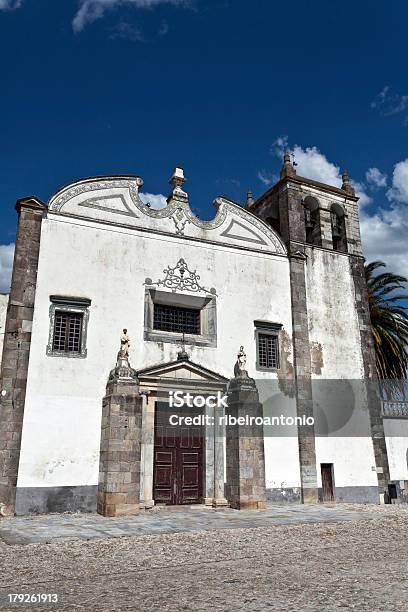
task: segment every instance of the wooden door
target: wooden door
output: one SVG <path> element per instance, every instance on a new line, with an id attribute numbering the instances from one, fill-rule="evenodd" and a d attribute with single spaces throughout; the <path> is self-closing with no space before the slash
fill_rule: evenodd
<path id="1" fill-rule="evenodd" d="M 155 503 L 164 503 L 168 505 L 192 504 L 201 502 L 203 485 L 203 432 L 201 426 L 177 426 L 169 424 L 168 417 L 170 413 L 163 404 L 158 402 L 156 407 L 154 453 L 154 479 L 153 486 Z M 182 409 L 172 409 L 170 414 L 179 414 L 193 416 L 187 407 L 186 411 Z"/>
<path id="2" fill-rule="evenodd" d="M 322 501 L 334 501 L 333 471 L 333 464 L 321 464 L 322 488 Z"/>

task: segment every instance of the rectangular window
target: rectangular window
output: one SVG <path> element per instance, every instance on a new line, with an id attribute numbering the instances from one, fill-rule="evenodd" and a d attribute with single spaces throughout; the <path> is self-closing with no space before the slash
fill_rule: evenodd
<path id="1" fill-rule="evenodd" d="M 274 369 L 278 368 L 279 361 L 278 358 L 278 339 L 277 335 L 273 335 L 260 333 L 258 335 L 258 361 L 259 367 L 267 369 Z"/>
<path id="2" fill-rule="evenodd" d="M 49 336 L 46 352 L 47 356 L 60 357 L 87 358 L 87 348 L 86 344 L 87 336 L 87 328 L 89 317 L 89 308 L 91 304 L 91 299 L 80 297 L 70 297 L 51 295 L 49 314 L 50 319 Z"/>
<path id="3" fill-rule="evenodd" d="M 55 313 L 53 341 L 53 350 L 56 351 L 70 353 L 80 353 L 81 347 L 81 343 L 83 315 L 82 313 L 73 313 L 57 311 Z"/>
<path id="4" fill-rule="evenodd" d="M 153 329 L 162 331 L 182 333 L 199 335 L 201 330 L 200 327 L 200 310 L 162 304 L 154 304 Z"/>

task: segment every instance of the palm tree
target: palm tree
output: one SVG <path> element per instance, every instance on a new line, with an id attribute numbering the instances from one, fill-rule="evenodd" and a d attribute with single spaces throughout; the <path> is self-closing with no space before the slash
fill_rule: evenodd
<path id="1" fill-rule="evenodd" d="M 369 305 L 372 332 L 374 340 L 376 359 L 377 376 L 384 381 L 390 381 L 392 387 L 399 386 L 401 389 L 407 376 L 408 366 L 408 356 L 407 352 L 408 340 L 408 314 L 407 309 L 400 301 L 408 299 L 408 295 L 394 292 L 403 289 L 407 281 L 405 277 L 388 272 L 376 273 L 374 272 L 385 265 L 382 261 L 375 261 L 365 265 L 365 273 L 368 291 Z"/>

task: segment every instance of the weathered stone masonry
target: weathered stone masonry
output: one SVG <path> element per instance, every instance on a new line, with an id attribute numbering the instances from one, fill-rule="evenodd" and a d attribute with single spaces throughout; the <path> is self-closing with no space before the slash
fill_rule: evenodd
<path id="1" fill-rule="evenodd" d="M 26 198 L 18 201 L 16 207 L 19 216 L 10 297 L 6 322 L 0 386 L 1 390 L 0 405 L 0 498 L 2 502 L 0 513 L 4 515 L 13 515 L 15 510 L 16 489 L 20 454 L 27 376 L 31 341 L 31 333 L 36 285 L 42 220 L 45 206 L 35 198 Z"/>
<path id="2" fill-rule="evenodd" d="M 301 194 L 294 184 L 290 182 L 291 176 L 290 168 L 284 166 L 281 177 L 282 183 L 279 193 L 279 206 L 282 235 L 287 245 L 290 263 L 292 311 L 294 365 L 297 417 L 313 417 L 313 403 L 311 373 L 311 361 L 308 322 L 305 269 L 306 261 L 306 256 L 304 244 L 306 239 L 303 207 L 301 201 Z M 298 441 L 302 496 L 303 503 L 313 503 L 318 501 L 318 495 L 314 425 L 298 427 Z"/>
<path id="3" fill-rule="evenodd" d="M 107 386 L 106 395 L 103 400 L 98 495 L 97 512 L 105 516 L 135 515 L 139 513 L 140 493 L 141 442 L 143 398 L 139 393 L 138 379 L 135 372 L 129 365 L 127 359 L 122 359 L 118 356 L 118 365 L 111 373 Z"/>
<path id="4" fill-rule="evenodd" d="M 381 495 L 385 493 L 390 479 L 388 459 L 383 420 L 381 414 L 381 400 L 378 391 L 374 346 L 371 330 L 367 289 L 365 278 L 364 259 L 360 256 L 350 256 L 350 267 L 355 289 L 355 300 L 359 323 L 365 381 L 370 418 L 371 432 L 377 472 L 379 493 Z"/>

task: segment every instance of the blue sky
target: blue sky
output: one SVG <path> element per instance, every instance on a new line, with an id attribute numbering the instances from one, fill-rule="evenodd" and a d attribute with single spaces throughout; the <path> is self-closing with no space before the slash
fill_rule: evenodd
<path id="1" fill-rule="evenodd" d="M 15 199 L 32 193 L 45 201 L 63 184 L 90 175 L 126 173 L 142 175 L 147 193 L 168 194 L 167 181 L 175 164 L 184 166 L 192 208 L 203 218 L 213 217 L 212 199 L 222 193 L 243 203 L 248 187 L 258 196 L 279 171 L 282 147 L 287 143 L 295 153 L 299 174 L 338 184 L 340 169 L 347 166 L 361 196 L 362 229 L 367 258 L 383 258 L 391 269 L 408 275 L 406 239 L 408 227 L 408 80 L 406 67 L 408 4 L 400 0 L 388 5 L 380 1 L 330 3 L 317 0 L 313 3 L 229 0 L 0 0 L 0 161 L 0 291 L 8 288 L 16 221 Z"/>

